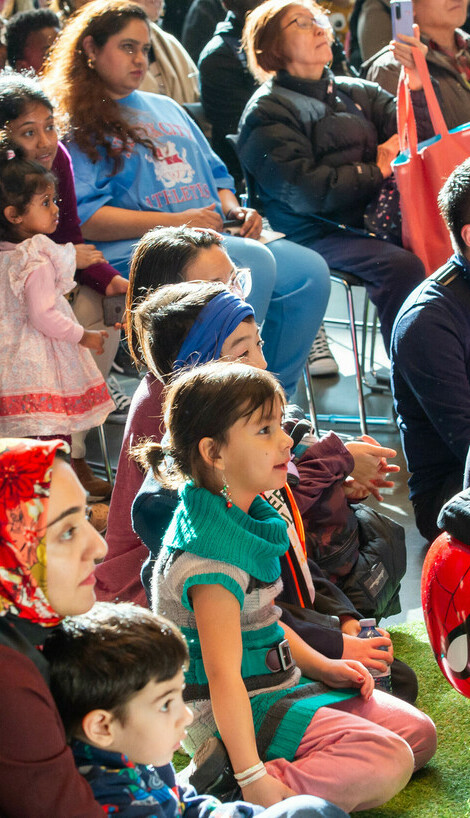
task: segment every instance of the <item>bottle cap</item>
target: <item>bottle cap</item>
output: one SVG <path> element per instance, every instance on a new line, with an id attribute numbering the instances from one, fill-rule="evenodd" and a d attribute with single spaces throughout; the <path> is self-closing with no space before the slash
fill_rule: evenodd
<path id="1" fill-rule="evenodd" d="M 376 625 L 376 619 L 374 618 L 365 618 L 359 620 L 359 623 L 361 627 L 375 627 Z"/>

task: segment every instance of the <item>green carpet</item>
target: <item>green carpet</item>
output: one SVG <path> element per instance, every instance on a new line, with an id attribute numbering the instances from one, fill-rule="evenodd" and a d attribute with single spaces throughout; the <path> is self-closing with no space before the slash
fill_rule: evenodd
<path id="1" fill-rule="evenodd" d="M 419 692 L 417 706 L 429 715 L 436 723 L 438 734 L 438 749 L 435 756 L 425 769 L 417 773 L 403 791 L 381 808 L 360 813 L 361 818 L 401 818 L 405 816 L 412 818 L 470 818 L 470 700 L 460 695 L 446 682 L 439 669 L 430 649 L 424 624 L 418 624 L 389 628 L 393 638 L 395 655 L 413 667 L 418 676 Z M 178 770 L 184 767 L 189 759 L 178 753 L 174 760 Z"/>
<path id="2" fill-rule="evenodd" d="M 470 818 L 470 701 L 456 692 L 446 681 L 440 671 L 430 648 L 424 624 L 417 624 L 390 628 L 393 640 L 395 655 L 413 667 L 418 676 L 419 692 L 417 706 L 433 718 L 437 728 L 438 738 L 438 751 L 426 768 L 416 774 L 404 790 L 381 808 L 361 813 L 361 818 L 400 818 L 405 815 L 414 818 Z"/>

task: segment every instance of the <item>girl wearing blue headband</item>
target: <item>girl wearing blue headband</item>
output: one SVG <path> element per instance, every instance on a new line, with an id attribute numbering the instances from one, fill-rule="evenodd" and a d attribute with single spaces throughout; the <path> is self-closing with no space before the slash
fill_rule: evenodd
<path id="1" fill-rule="evenodd" d="M 132 328 L 128 326 L 128 335 L 135 357 L 146 364 L 151 370 L 141 382 L 133 399 L 126 426 L 108 518 L 107 538 L 109 558 L 98 567 L 98 595 L 101 600 L 114 601 L 116 597 L 146 605 L 146 595 L 140 579 L 141 566 L 148 556 L 148 551 L 131 527 L 131 505 L 142 484 L 143 475 L 136 463 L 129 458 L 129 448 L 142 438 L 151 437 L 160 441 L 162 435 L 161 410 L 162 381 L 171 377 L 176 359 L 182 367 L 220 357 L 231 359 L 239 358 L 263 370 L 267 365 L 262 350 L 262 344 L 251 306 L 230 292 L 219 282 L 203 282 L 199 280 L 162 287 L 157 290 L 131 312 Z M 220 262 L 228 264 L 227 273 L 233 266 L 224 252 L 212 241 L 202 252 L 212 254 L 215 249 L 220 256 Z M 130 295 L 138 300 L 139 288 L 133 286 L 131 275 Z M 219 275 L 224 275 L 223 265 Z"/>

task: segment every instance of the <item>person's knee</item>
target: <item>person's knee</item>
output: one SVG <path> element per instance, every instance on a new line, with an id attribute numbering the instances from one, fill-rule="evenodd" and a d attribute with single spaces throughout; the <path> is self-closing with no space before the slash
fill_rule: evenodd
<path id="1" fill-rule="evenodd" d="M 390 732 L 381 738 L 383 755 L 375 766 L 372 786 L 377 794 L 377 805 L 386 803 L 405 787 L 414 772 L 414 757 L 412 749 L 406 741 L 396 734 Z"/>
<path id="2" fill-rule="evenodd" d="M 414 728 L 412 734 L 406 737 L 414 755 L 414 771 L 421 769 L 435 754 L 437 747 L 437 736 L 435 724 L 426 714 L 421 711 L 416 711 L 416 716 L 414 722 Z"/>

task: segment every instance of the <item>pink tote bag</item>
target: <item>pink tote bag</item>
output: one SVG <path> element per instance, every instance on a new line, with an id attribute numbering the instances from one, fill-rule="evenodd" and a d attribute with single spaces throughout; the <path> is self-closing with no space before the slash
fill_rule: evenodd
<path id="1" fill-rule="evenodd" d="M 403 70 L 400 78 L 397 97 L 397 125 L 401 152 L 392 164 L 399 192 L 402 217 L 402 245 L 413 252 L 422 260 L 428 276 L 442 265 L 453 252 L 448 232 L 437 205 L 437 195 L 450 173 L 470 155 L 470 122 L 449 131 L 445 123 L 440 106 L 433 88 L 425 58 L 419 49 L 412 49 L 423 87 L 435 136 L 418 145 L 416 125 L 407 78 Z"/>

